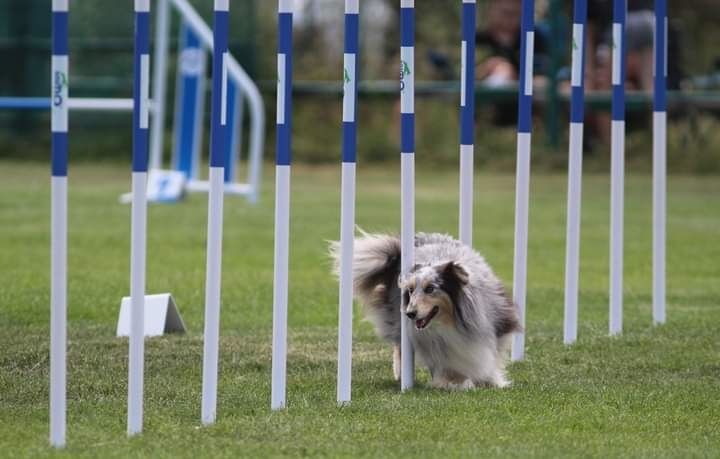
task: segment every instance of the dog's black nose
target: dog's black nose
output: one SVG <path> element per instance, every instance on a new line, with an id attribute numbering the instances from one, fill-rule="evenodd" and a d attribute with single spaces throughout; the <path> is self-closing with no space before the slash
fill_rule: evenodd
<path id="1" fill-rule="evenodd" d="M 410 311 L 406 313 L 406 314 L 409 319 L 414 320 L 416 318 L 417 314 L 415 311 Z"/>

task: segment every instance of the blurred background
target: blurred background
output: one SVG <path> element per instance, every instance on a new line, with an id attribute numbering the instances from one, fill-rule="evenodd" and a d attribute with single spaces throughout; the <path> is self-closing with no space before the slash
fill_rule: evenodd
<path id="1" fill-rule="evenodd" d="M 669 173 L 720 173 L 720 4 L 715 0 L 687 0 L 670 3 L 669 61 L 670 117 L 668 160 Z M 295 21 L 295 114 L 294 161 L 310 163 L 334 163 L 340 158 L 343 2 L 339 0 L 298 0 Z M 417 0 L 417 151 L 421 161 L 456 168 L 457 159 L 461 1 L 455 0 Z M 520 0 L 478 0 L 477 71 L 477 165 L 494 170 L 514 170 L 517 72 Z M 398 2 L 394 0 L 362 0 L 361 87 L 359 113 L 359 162 L 397 161 L 400 131 L 397 125 Z M 71 97 L 132 97 L 133 2 L 73 1 L 70 15 Z M 567 163 L 566 139 L 567 125 L 571 2 L 567 0 L 536 0 L 535 127 L 534 169 L 564 169 Z M 45 96 L 49 85 L 50 0 L 0 0 L 0 97 Z M 232 3 L 230 50 L 260 88 L 267 114 L 264 160 L 274 159 L 276 43 L 276 1 L 243 0 Z M 651 147 L 652 1 L 630 0 L 628 23 L 628 128 L 627 161 L 629 170 L 650 171 Z M 612 0 L 590 0 L 588 23 L 586 168 L 605 171 L 609 162 L 609 58 L 608 33 L 612 11 Z M 71 161 L 129 162 L 131 141 L 130 112 L 73 112 L 71 119 Z M 0 108 L 0 157 L 49 161 L 49 117 L 47 111 Z M 179 22 L 176 15 L 171 22 L 167 114 L 173 114 L 175 72 L 179 40 Z M 212 0 L 192 0 L 192 4 L 209 25 L 212 21 Z M 164 156 L 171 156 L 173 116 L 166 116 Z M 205 111 L 209 114 L 209 100 L 206 96 Z"/>

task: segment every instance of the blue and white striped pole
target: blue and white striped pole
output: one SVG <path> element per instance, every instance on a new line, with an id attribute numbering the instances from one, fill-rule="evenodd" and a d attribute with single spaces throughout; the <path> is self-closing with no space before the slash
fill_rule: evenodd
<path id="1" fill-rule="evenodd" d="M 291 152 L 292 108 L 292 54 L 293 0 L 278 0 L 278 25 L 279 31 L 277 65 L 277 101 L 275 223 L 273 316 L 272 369 L 271 394 L 271 409 L 276 410 L 283 409 L 286 405 L 287 322 L 288 304 L 288 272 L 289 226 Z"/>
<path id="2" fill-rule="evenodd" d="M 343 105 L 343 135 L 342 158 L 340 262 L 339 314 L 337 404 L 349 403 L 351 399 L 352 355 L 353 284 L 352 271 L 355 217 L 356 170 L 357 128 L 356 120 L 357 112 L 357 96 L 359 36 L 359 0 L 345 0 L 345 40 L 343 82 L 344 86 Z"/>
<path id="3" fill-rule="evenodd" d="M 475 45 L 476 23 L 476 0 L 462 0 L 462 30 L 461 53 L 461 83 L 460 120 L 461 124 L 460 141 L 460 191 L 459 228 L 459 239 L 468 246 L 472 246 L 473 209 L 474 128 L 475 106 Z"/>
<path id="4" fill-rule="evenodd" d="M 587 0 L 574 0 L 574 17 L 572 35 L 571 107 L 570 120 L 567 225 L 565 287 L 564 322 L 564 344 L 571 344 L 575 342 L 577 337 L 579 258 L 580 240 L 580 220 L 584 114 L 584 71 L 585 33 L 587 13 Z"/>
<path id="5" fill-rule="evenodd" d="M 621 333 L 622 329 L 623 301 L 623 255 L 624 187 L 625 123 L 625 82 L 626 66 L 625 57 L 626 53 L 625 32 L 627 5 L 627 0 L 613 0 L 612 51 L 612 110 L 611 133 L 611 207 L 610 224 L 611 228 L 610 239 L 610 277 L 609 332 L 611 336 Z"/>
<path id="6" fill-rule="evenodd" d="M 68 149 L 68 86 L 69 82 L 68 49 L 68 22 L 69 0 L 52 0 L 52 9 L 51 104 L 51 231 L 51 284 L 50 355 L 50 444 L 54 447 L 64 447 L 66 442 L 66 365 L 67 301 L 67 171 Z"/>
<path id="7" fill-rule="evenodd" d="M 203 378 L 201 417 L 202 424 L 207 425 L 214 423 L 216 418 L 219 342 L 220 296 L 221 290 L 222 240 L 224 177 L 225 156 L 224 151 L 225 133 L 227 117 L 227 80 L 228 41 L 229 0 L 214 0 L 213 53 L 212 93 L 211 118 L 211 146 L 209 176 L 208 226 L 205 307 Z"/>
<path id="8" fill-rule="evenodd" d="M 401 32 L 401 59 L 400 80 L 401 102 L 401 276 L 406 276 L 410 271 L 414 262 L 414 225 L 415 221 L 414 208 L 414 186 L 415 118 L 414 101 L 415 95 L 414 72 L 415 20 L 415 0 L 401 0 L 400 26 Z M 408 327 L 412 327 L 412 322 L 405 316 L 404 312 L 406 305 L 402 304 L 401 313 L 401 390 L 404 391 L 413 387 L 414 381 L 414 354 L 411 342 L 408 335 Z"/>
<path id="9" fill-rule="evenodd" d="M 666 239 L 665 231 L 666 219 L 666 198 L 667 106 L 666 88 L 667 72 L 667 35 L 668 31 L 667 0 L 655 0 L 654 81 L 653 143 L 653 320 L 654 324 L 664 324 L 666 319 L 665 261 Z"/>
<path id="10" fill-rule="evenodd" d="M 131 230 L 130 293 L 131 299 L 129 353 L 128 411 L 128 426 L 127 431 L 129 436 L 141 433 L 143 428 L 144 333 L 146 255 L 147 197 L 148 144 L 150 57 L 149 53 L 150 39 L 150 0 L 135 0 L 134 4 L 135 14 L 133 108 L 132 201 L 131 220 Z"/>
<path id="11" fill-rule="evenodd" d="M 519 309 L 520 319 L 521 324 L 524 329 L 526 312 L 527 258 L 530 167 L 532 120 L 533 65 L 534 57 L 534 0 L 523 0 L 522 5 L 521 30 L 521 56 L 518 95 L 518 117 L 516 183 L 514 263 L 513 284 L 513 298 Z M 524 359 L 525 334 L 523 330 L 514 335 L 512 349 L 512 360 L 516 361 Z"/>

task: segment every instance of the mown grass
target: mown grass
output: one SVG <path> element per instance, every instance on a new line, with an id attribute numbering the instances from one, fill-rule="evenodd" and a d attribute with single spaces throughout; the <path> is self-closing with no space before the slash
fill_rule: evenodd
<path id="1" fill-rule="evenodd" d="M 127 294 L 129 278 L 129 207 L 117 204 L 117 196 L 129 187 L 129 171 L 124 166 L 71 166 L 69 258 L 69 408 L 67 449 L 56 453 L 47 446 L 48 412 L 49 179 L 46 165 L 0 162 L 0 456 L 173 457 L 364 456 L 368 457 L 449 456 L 515 457 L 538 456 L 712 457 L 720 455 L 720 262 L 720 183 L 716 177 L 670 177 L 668 208 L 668 324 L 651 326 L 651 184 L 648 176 L 629 176 L 627 181 L 625 332 L 620 338 L 607 337 L 608 181 L 605 175 L 586 176 L 583 190 L 580 331 L 577 345 L 564 347 L 561 335 L 566 180 L 562 175 L 533 176 L 531 197 L 527 361 L 511 365 L 512 389 L 451 393 L 426 389 L 427 374 L 420 370 L 417 389 L 401 395 L 391 377 L 389 349 L 356 314 L 352 405 L 339 409 L 335 403 L 337 283 L 329 273 L 325 241 L 338 237 L 339 182 L 338 167 L 296 168 L 293 175 L 288 410 L 269 411 L 270 339 L 272 296 L 272 176 L 268 167 L 262 203 L 254 207 L 237 198 L 226 199 L 218 424 L 199 428 L 207 197 L 198 194 L 181 204 L 149 207 L 148 292 L 172 291 L 187 325 L 189 334 L 147 340 L 145 434 L 126 439 L 127 341 L 113 337 L 121 296 Z M 475 243 L 509 286 L 512 270 L 514 177 L 482 174 L 476 178 Z M 368 230 L 395 231 L 399 228 L 398 168 L 391 164 L 383 168 L 359 166 L 357 223 Z M 455 233 L 457 221 L 457 179 L 455 170 L 439 171 L 418 162 L 417 229 Z"/>

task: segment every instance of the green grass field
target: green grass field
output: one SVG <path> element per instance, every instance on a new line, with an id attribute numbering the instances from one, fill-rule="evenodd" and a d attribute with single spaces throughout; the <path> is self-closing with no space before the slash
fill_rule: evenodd
<path id="1" fill-rule="evenodd" d="M 417 388 L 401 395 L 391 376 L 391 349 L 377 339 L 356 308 L 352 405 L 340 409 L 335 404 L 337 282 L 329 273 L 325 242 L 339 233 L 339 167 L 296 168 L 293 174 L 288 409 L 282 412 L 269 411 L 272 289 L 273 204 L 271 167 L 267 167 L 262 203 L 254 208 L 236 197 L 225 200 L 221 345 L 218 423 L 210 428 L 199 427 L 207 198 L 198 194 L 181 204 L 149 207 L 148 292 L 173 292 L 189 330 L 187 335 L 150 339 L 146 345 L 145 433 L 131 440 L 126 439 L 127 340 L 114 337 L 120 298 L 129 291 L 129 207 L 118 204 L 117 196 L 129 188 L 129 168 L 115 165 L 70 167 L 68 447 L 58 454 L 48 447 L 49 172 L 47 164 L 0 163 L 0 456 L 171 457 L 365 456 L 370 457 L 561 457 L 720 457 L 720 181 L 715 177 L 670 177 L 668 187 L 668 323 L 657 328 L 651 325 L 651 184 L 649 176 L 630 176 L 627 180 L 625 334 L 617 339 L 607 337 L 609 184 L 606 176 L 586 176 L 583 192 L 580 324 L 578 344 L 566 348 L 562 343 L 562 322 L 566 180 L 563 175 L 533 176 L 531 196 L 527 360 L 509 367 L 513 388 L 452 393 L 427 389 L 428 374 L 421 369 Z M 475 244 L 510 287 L 512 268 L 514 176 L 480 175 L 476 178 Z M 399 169 L 394 165 L 359 169 L 357 223 L 367 230 L 397 231 L 399 227 Z M 455 170 L 435 171 L 418 163 L 417 229 L 455 233 L 457 222 L 457 179 Z"/>

